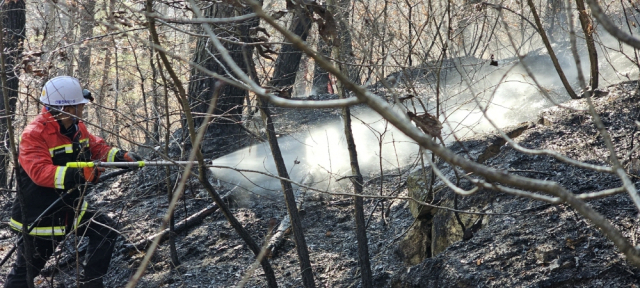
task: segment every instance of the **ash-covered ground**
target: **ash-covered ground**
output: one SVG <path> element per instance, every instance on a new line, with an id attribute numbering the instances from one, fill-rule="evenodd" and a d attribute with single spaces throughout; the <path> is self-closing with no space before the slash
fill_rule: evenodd
<path id="1" fill-rule="evenodd" d="M 459 198 L 461 209 L 488 212 L 483 226 L 470 240 L 456 242 L 441 253 L 414 266 L 408 267 L 397 247 L 414 221 L 405 199 L 381 203 L 375 199 L 365 199 L 371 262 L 375 287 L 636 287 L 640 281 L 640 270 L 627 264 L 618 250 L 595 227 L 567 205 L 552 205 L 489 191 L 482 191 L 475 196 Z M 245 287 L 267 287 L 261 268 L 249 272 L 254 256 L 222 215 L 216 211 L 199 224 L 176 236 L 180 266 L 171 268 L 167 241 L 160 246 L 137 287 L 235 287 L 246 275 L 249 279 Z M 122 249 L 129 243 L 134 243 L 155 233 L 168 206 L 165 170 L 145 168 L 98 185 L 91 196 L 92 205 L 120 222 L 121 235 L 106 283 L 108 287 L 124 287 L 146 252 Z M 316 283 L 320 287 L 359 287 L 359 272 L 352 199 L 348 197 L 314 194 L 305 199 L 302 221 Z M 543 120 L 514 139 L 524 147 L 552 149 L 578 160 L 606 165 L 608 153 L 588 113 L 554 108 L 542 113 Z M 577 194 L 621 186 L 616 176 L 576 168 L 548 157 L 522 154 L 505 145 L 484 164 L 534 178 L 555 181 Z M 626 160 L 631 149 L 640 145 L 635 122 L 640 116 L 636 81 L 608 87 L 609 94 L 594 99 L 597 109 L 613 138 L 619 158 Z M 240 205 L 232 199 L 229 203 L 234 214 L 259 244 L 264 243 L 270 225 L 285 218 L 286 210 L 281 197 L 254 195 L 253 201 Z M 637 211 L 627 194 L 620 194 L 588 202 L 602 213 L 635 244 L 638 233 Z M 39 276 L 37 287 L 74 287 L 75 263 L 69 250 L 75 242 L 72 236 L 48 265 L 46 277 Z M 301 287 L 302 283 L 294 242 L 287 236 L 285 243 L 270 259 L 280 287 Z M 413 167 L 407 164 L 404 169 L 388 172 L 381 182 L 375 175 L 366 175 L 366 193 L 407 196 L 406 180 Z M 191 179 L 176 211 L 176 223 L 210 205 L 212 201 L 197 181 Z M 310 124 L 324 116 L 333 117 L 340 112 L 327 110 L 314 115 L 307 112 L 278 110 L 274 113 L 283 131 L 297 123 Z M 15 239 L 5 224 L 0 227 L 0 257 L 4 257 Z M 7 223 L 13 194 L 4 191 L 0 195 L 1 221 Z M 475 137 L 452 148 L 472 151 L 476 147 L 486 147 L 489 138 Z M 487 197 L 490 207 L 471 207 L 474 197 Z M 639 182 L 636 172 L 632 160 L 625 162 L 633 181 Z M 572 100 L 566 105 L 585 108 L 585 100 Z M 11 261 L 0 269 L 0 284 L 8 271 Z M 222 196 L 234 188 L 221 185 L 216 187 Z M 631 159 L 638 158 L 638 153 L 631 153 Z M 178 177 L 174 171 L 171 182 Z"/>

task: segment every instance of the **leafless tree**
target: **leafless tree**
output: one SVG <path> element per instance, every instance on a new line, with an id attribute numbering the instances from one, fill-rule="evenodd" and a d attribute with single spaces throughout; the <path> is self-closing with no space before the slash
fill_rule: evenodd
<path id="1" fill-rule="evenodd" d="M 598 164 L 580 162 L 557 151 L 523 148 L 501 131 L 488 115 L 489 107 L 496 104 L 496 90 L 511 79 L 492 82 L 482 69 L 498 65 L 500 69 L 522 69 L 520 84 L 537 89 L 547 105 L 565 108 L 562 102 L 576 97 L 575 88 L 587 88 L 570 76 L 575 68 L 562 70 L 553 45 L 572 45 L 577 59 L 580 42 L 586 42 L 590 67 L 590 90 L 598 89 L 603 66 L 612 49 L 599 41 L 597 25 L 635 49 L 640 49 L 640 41 L 611 22 L 613 12 L 603 11 L 595 1 L 586 1 L 591 12 L 579 1 L 565 7 L 571 20 L 576 10 L 582 29 L 569 43 L 560 38 L 562 2 L 530 0 L 515 8 L 501 2 L 428 0 L 327 1 L 326 7 L 314 1 L 235 1 L 146 1 L 145 5 L 114 0 L 69 2 L 51 0 L 26 9 L 34 21 L 25 30 L 24 25 L 25 0 L 4 1 L 3 12 L 19 15 L 3 18 L 6 66 L 2 94 L 8 99 L 5 119 L 14 119 L 15 135 L 38 109 L 37 99 L 42 82 L 61 73 L 77 75 L 98 97 L 85 122 L 110 143 L 144 152 L 145 156 L 166 159 L 182 158 L 197 161 L 197 165 L 166 170 L 158 176 L 169 196 L 166 214 L 154 228 L 172 227 L 174 214 L 179 212 L 178 199 L 184 199 L 189 180 L 196 178 L 263 266 L 268 286 L 278 285 L 262 249 L 233 214 L 209 179 L 205 158 L 219 157 L 266 135 L 277 165 L 278 175 L 270 175 L 279 180 L 292 225 L 304 287 L 315 287 L 313 257 L 306 246 L 304 230 L 293 196 L 292 180 L 282 159 L 272 112 L 276 106 L 294 109 L 342 108 L 345 132 L 349 136 L 352 105 L 365 104 L 431 155 L 416 160 L 444 161 L 475 186 L 471 190 L 462 189 L 431 164 L 423 168 L 431 173 L 429 191 L 438 180 L 462 197 L 484 189 L 526 197 L 555 204 L 566 203 L 600 229 L 634 265 L 640 265 L 640 253 L 612 222 L 585 202 L 592 198 L 627 192 L 640 210 L 640 197 L 616 153 L 607 130 L 591 107 L 590 114 L 610 154 L 608 160 Z M 455 118 L 466 111 L 474 111 L 504 138 L 505 143 L 522 154 L 545 155 L 575 166 L 617 176 L 622 184 L 614 190 L 580 196 L 557 183 L 507 173 L 457 155 L 433 139 L 431 130 L 414 126 L 409 115 L 428 115 L 442 136 L 439 142 L 450 143 L 477 132 L 477 123 L 465 124 Z M 363 198 L 408 199 L 404 196 L 367 192 L 357 158 L 358 150 L 353 141 L 348 141 L 354 192 L 341 194 L 353 198 L 362 287 L 372 287 Z M 326 94 L 334 78 L 339 100 L 309 101 L 304 94 L 290 95 L 303 54 L 314 62 L 314 89 Z M 550 59 L 562 79 L 563 91 L 541 83 L 528 63 Z M 256 107 L 260 109 L 264 130 L 250 127 Z M 181 253 L 173 242 L 170 258 L 177 265 Z M 130 287 L 140 280 L 147 265 L 142 262 Z M 158 236 L 145 259 L 146 264 L 161 240 Z M 433 198 L 411 200 L 425 206 Z M 126 211 L 128 196 L 123 196 L 119 203 Z M 3 144 L 17 139 L 16 135 L 3 137 Z M 7 168 L 0 175 L 3 184 L 7 182 Z M 138 233 L 132 228 L 121 232 L 127 235 Z M 421 100 L 411 108 L 407 99 Z M 4 120 L 0 131 L 11 131 Z M 612 4 L 610 10 L 624 9 Z M 6 150 L 0 160 L 9 158 Z M 319 45 L 310 45 L 312 37 Z"/>

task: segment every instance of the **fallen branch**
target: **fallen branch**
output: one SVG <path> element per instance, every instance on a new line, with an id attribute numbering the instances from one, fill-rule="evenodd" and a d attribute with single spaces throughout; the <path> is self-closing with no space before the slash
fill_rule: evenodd
<path id="1" fill-rule="evenodd" d="M 218 209 L 218 205 L 214 203 L 194 214 L 176 224 L 174 229 L 174 233 L 180 233 L 199 224 L 208 216 L 214 213 Z M 148 245 L 152 243 L 154 238 L 160 234 L 161 239 L 160 240 L 161 242 L 168 239 L 169 233 L 169 229 L 165 229 L 161 232 L 149 236 L 144 239 L 134 243 L 125 244 L 123 248 L 120 251 L 120 253 L 127 253 L 133 250 L 141 250 L 146 249 Z M 226 200 L 226 196 L 222 198 Z"/>
<path id="2" fill-rule="evenodd" d="M 268 243 L 266 250 L 266 254 L 269 259 L 275 256 L 277 251 L 282 245 L 284 241 L 285 236 L 291 234 L 291 224 L 290 219 L 288 213 L 281 222 L 280 224 L 273 234 Z"/>
<path id="3" fill-rule="evenodd" d="M 291 223 L 290 218 L 288 213 L 286 215 L 276 230 L 272 232 L 273 236 L 269 238 L 267 247 L 266 252 L 267 257 L 271 258 L 275 256 L 277 251 L 282 245 L 284 242 L 284 238 L 291 233 Z M 298 189 L 296 195 L 296 207 L 298 211 L 304 214 L 303 203 L 304 205 L 304 199 L 309 189 L 305 186 L 312 185 L 313 183 L 313 176 L 308 172 L 301 180 L 304 186 L 300 186 L 301 189 Z"/>
<path id="4" fill-rule="evenodd" d="M 176 224 L 174 228 L 174 233 L 180 233 L 200 223 L 208 216 L 214 213 L 219 207 L 214 203 Z M 134 243 L 125 244 L 123 248 L 118 251 L 122 254 L 125 254 L 135 250 L 135 251 L 144 250 L 153 242 L 154 238 L 161 234 L 160 242 L 167 240 L 169 236 L 169 229 L 167 228 L 161 232 L 147 237 L 144 239 Z M 42 271 L 41 274 L 47 276 L 52 274 L 51 268 L 56 266 L 58 270 L 62 267 L 66 267 L 70 264 L 75 262 L 76 259 L 75 254 L 71 254 L 70 257 L 66 257 L 54 266 L 50 266 Z M 226 199 L 226 195 L 223 199 Z"/>
<path id="5" fill-rule="evenodd" d="M 219 207 L 214 203 L 194 214 L 190 216 L 186 219 L 176 224 L 174 228 L 174 233 L 180 233 L 200 223 L 208 216 L 214 213 Z M 167 228 L 161 232 L 147 237 L 144 239 L 134 243 L 125 244 L 123 248 L 119 251 L 121 254 L 125 254 L 135 250 L 135 251 L 144 250 L 153 242 L 154 238 L 161 234 L 161 242 L 167 240 L 169 236 L 169 229 Z M 66 267 L 72 263 L 74 263 L 76 259 L 75 254 L 70 254 L 69 257 L 65 257 L 64 259 L 57 262 L 57 265 L 48 267 L 48 269 L 45 269 L 40 273 L 47 276 L 52 274 L 51 268 L 55 267 L 58 269 Z M 80 252 L 86 252 L 85 250 Z"/>

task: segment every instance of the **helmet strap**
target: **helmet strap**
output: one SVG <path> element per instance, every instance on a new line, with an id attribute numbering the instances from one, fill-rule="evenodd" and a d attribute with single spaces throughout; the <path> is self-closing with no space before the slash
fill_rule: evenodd
<path id="1" fill-rule="evenodd" d="M 74 125 L 77 125 L 78 123 L 77 109 L 78 105 L 75 105 L 73 106 L 75 111 L 74 112 L 73 120 Z"/>

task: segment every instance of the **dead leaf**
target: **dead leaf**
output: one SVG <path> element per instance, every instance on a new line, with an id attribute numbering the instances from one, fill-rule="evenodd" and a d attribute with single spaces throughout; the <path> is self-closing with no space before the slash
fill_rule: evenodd
<path id="1" fill-rule="evenodd" d="M 41 69 L 36 69 L 34 70 L 33 71 L 34 75 L 40 77 L 46 76 L 47 74 L 47 72 L 45 70 Z"/>
<path id="2" fill-rule="evenodd" d="M 435 138 L 440 138 L 441 136 L 442 125 L 438 118 L 426 112 L 421 115 L 415 114 L 408 110 L 407 114 L 412 121 L 425 133 Z"/>
<path id="3" fill-rule="evenodd" d="M 270 16 L 276 20 L 283 17 L 284 16 L 288 13 L 288 10 L 281 10 L 277 11 L 273 14 Z"/>

